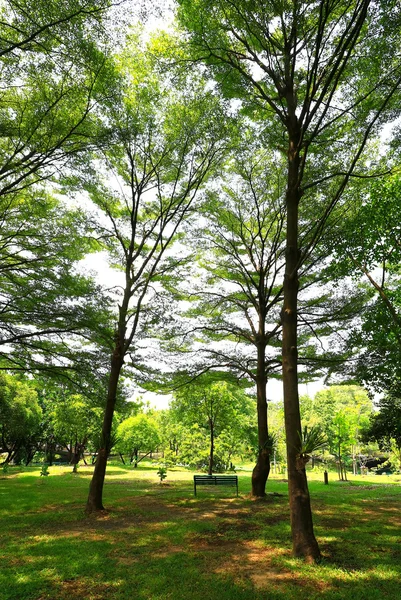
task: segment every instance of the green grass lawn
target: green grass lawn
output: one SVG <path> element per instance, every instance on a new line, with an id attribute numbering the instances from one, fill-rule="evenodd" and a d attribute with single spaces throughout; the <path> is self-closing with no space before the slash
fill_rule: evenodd
<path id="1" fill-rule="evenodd" d="M 339 483 L 331 473 L 329 487 L 323 484 L 322 475 L 309 477 L 316 534 L 324 557 L 320 565 L 307 565 L 291 556 L 289 516 L 286 482 L 278 476 L 269 480 L 268 491 L 283 494 L 279 496 L 269 495 L 263 502 L 250 499 L 250 472 L 240 472 L 240 498 L 229 488 L 218 488 L 215 493 L 199 487 L 197 499 L 193 496 L 192 473 L 185 471 L 169 471 L 167 480 L 160 486 L 156 473 L 157 467 L 142 466 L 137 469 L 109 465 L 103 498 L 108 513 L 88 517 L 83 513 L 92 469 L 83 467 L 73 476 L 70 468 L 50 467 L 50 477 L 39 477 L 40 468 L 12 469 L 0 479 L 0 600 L 7 600 L 104 600 L 216 600 L 349 600 L 399 600 L 401 592 L 401 486 L 399 477 L 354 477 L 349 482 Z"/>

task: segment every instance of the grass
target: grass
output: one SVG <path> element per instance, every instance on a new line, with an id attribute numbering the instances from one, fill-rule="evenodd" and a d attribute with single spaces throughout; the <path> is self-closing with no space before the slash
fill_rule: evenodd
<path id="1" fill-rule="evenodd" d="M 214 493 L 199 487 L 197 499 L 193 496 L 192 473 L 185 471 L 168 471 L 168 479 L 161 486 L 155 469 L 145 465 L 135 470 L 110 464 L 105 485 L 104 499 L 108 512 L 87 517 L 83 512 L 92 469 L 81 467 L 77 475 L 71 474 L 71 468 L 50 467 L 48 477 L 39 477 L 40 468 L 11 469 L 9 474 L 0 476 L 0 600 L 132 600 L 315 600 L 369 600 L 398 599 L 401 570 L 401 494 L 400 477 L 355 477 L 347 483 L 339 483 L 331 474 L 329 487 L 323 484 L 321 475 L 309 477 L 316 534 L 323 554 L 320 565 L 308 565 L 291 557 L 289 517 L 286 482 L 278 476 L 269 480 L 268 491 L 283 495 L 269 495 L 262 502 L 250 499 L 250 472 L 239 473 L 240 497 L 236 498 L 234 489 L 218 487 Z"/>

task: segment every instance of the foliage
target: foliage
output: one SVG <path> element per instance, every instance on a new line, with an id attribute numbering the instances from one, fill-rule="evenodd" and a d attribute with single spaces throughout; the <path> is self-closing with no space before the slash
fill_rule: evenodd
<path id="1" fill-rule="evenodd" d="M 192 445 L 199 448 L 199 455 L 194 457 L 188 464 L 202 464 L 206 464 L 207 450 L 207 444 L 206 437 L 209 436 L 209 449 L 208 456 L 209 470 L 213 470 L 219 462 L 219 469 L 229 468 L 232 456 L 241 454 L 244 444 L 249 444 L 250 440 L 253 407 L 248 397 L 239 387 L 224 381 L 219 381 L 215 374 L 205 374 L 190 384 L 179 389 L 175 392 L 171 407 L 172 413 L 176 415 L 175 419 L 185 425 L 192 433 L 196 433 L 197 442 Z M 183 443 L 181 447 L 180 455 L 183 462 L 189 458 L 188 443 Z M 204 431 L 204 442 L 201 443 L 201 431 Z"/>
<path id="2" fill-rule="evenodd" d="M 138 455 L 139 451 L 147 453 L 156 449 L 160 441 L 158 428 L 156 421 L 152 416 L 143 413 L 135 416 L 129 417 L 121 422 L 117 428 L 117 441 L 116 448 L 118 452 L 130 455 L 131 459 L 135 456 L 135 467 L 138 461 Z"/>
<path id="3" fill-rule="evenodd" d="M 35 188 L 6 199 L 0 198 L 0 212 L 3 224 L 0 236 L 0 289 L 1 293 L 0 340 L 0 369 L 35 370 L 57 374 L 67 380 L 74 381 L 74 372 L 78 371 L 81 385 L 85 387 L 85 373 L 97 371 L 100 378 L 103 357 L 98 348 L 104 348 L 108 333 L 108 308 L 106 299 L 101 295 L 99 286 L 78 272 L 77 264 L 92 247 L 85 235 L 89 232 L 79 211 L 69 210 L 45 191 Z"/>
<path id="4" fill-rule="evenodd" d="M 357 456 L 361 453 L 361 445 L 364 432 L 368 424 L 373 408 L 372 402 L 365 390 L 359 386 L 351 385 L 332 385 L 328 389 L 317 392 L 313 400 L 307 397 L 302 398 L 303 420 L 309 430 L 321 430 L 325 436 L 330 453 L 336 458 L 340 478 L 346 478 L 344 460 L 351 455 L 354 465 L 354 473 L 356 469 Z"/>
<path id="5" fill-rule="evenodd" d="M 342 223 L 332 233 L 331 245 L 335 256 L 335 273 L 350 275 L 359 282 L 359 289 L 369 290 L 370 298 L 361 311 L 360 321 L 353 331 L 348 343 L 357 359 L 353 374 L 376 392 L 385 393 L 391 390 L 396 390 L 401 376 L 399 371 L 401 342 L 401 319 L 400 274 L 401 256 L 399 240 L 399 208 L 401 193 L 401 181 L 398 174 L 379 180 L 361 188 L 354 196 L 353 208 Z"/>
<path id="6" fill-rule="evenodd" d="M 299 451 L 299 455 L 306 458 L 310 455 L 318 451 L 323 449 L 327 443 L 327 439 L 325 435 L 319 426 L 313 426 L 309 429 L 306 425 L 303 430 L 299 435 L 300 441 Z"/>
<path id="7" fill-rule="evenodd" d="M 100 408 L 90 406 L 88 400 L 81 395 L 75 394 L 71 394 L 67 393 L 62 393 L 60 398 L 53 398 L 53 404 L 50 417 L 52 422 L 54 438 L 59 445 L 64 447 L 69 452 L 69 459 L 74 466 L 74 473 L 76 471 L 78 463 L 91 441 L 93 443 L 98 435 L 101 428 L 101 420 L 102 412 Z"/>
<path id="8" fill-rule="evenodd" d="M 208 468 L 210 455 L 210 443 L 206 431 L 200 428 L 198 424 L 194 424 L 191 426 L 186 426 L 186 433 L 181 442 L 179 453 L 176 460 L 180 464 L 188 466 L 197 470 L 205 470 Z"/>
<path id="9" fill-rule="evenodd" d="M 79 365 L 81 377 L 102 361 L 95 349 L 94 329 L 97 329 L 97 345 L 107 329 L 104 320 L 106 307 L 97 287 L 90 279 L 78 273 L 77 263 L 91 248 L 81 214 L 76 210 L 68 209 L 56 198 L 61 173 L 71 168 L 102 127 L 92 108 L 105 95 L 105 79 L 110 86 L 112 69 L 106 66 L 106 49 L 103 19 L 110 6 L 109 0 L 68 0 L 62 3 L 24 0 L 20 2 L 12 1 L 0 4 L 0 40 L 1 89 L 0 94 L 0 215 L 1 222 L 0 250 L 0 335 L 1 345 L 0 368 L 23 371 L 32 369 L 61 374 L 72 379 L 71 371 Z M 83 350 L 83 338 L 92 344 Z M 103 322 L 102 333 L 96 327 Z"/>
<path id="10" fill-rule="evenodd" d="M 35 387 L 32 383 L 0 371 L 0 444 L 2 453 L 7 453 L 6 463 L 15 460 L 19 463 L 23 456 L 27 460 L 33 456 L 40 433 L 40 426 L 42 418 L 42 412 Z"/>
<path id="11" fill-rule="evenodd" d="M 282 164 L 270 151 L 263 148 L 263 139 L 256 128 L 252 129 L 238 116 L 237 128 L 243 130 L 242 137 L 238 134 L 219 176 L 201 206 L 201 221 L 190 228 L 186 242 L 196 254 L 198 261 L 197 278 L 187 277 L 180 282 L 181 296 L 191 304 L 182 318 L 186 341 L 192 336 L 195 348 L 193 359 L 200 363 L 199 368 L 228 368 L 237 377 L 247 379 L 250 383 L 266 387 L 266 379 L 275 374 L 281 365 L 277 353 L 279 326 L 279 304 L 282 298 L 283 238 Z M 263 357 L 258 356 L 263 348 Z"/>
<path id="12" fill-rule="evenodd" d="M 157 474 L 160 480 L 160 483 L 162 483 L 165 478 L 166 480 L 167 476 L 167 468 L 164 466 L 160 466 L 157 472 Z"/>
<path id="13" fill-rule="evenodd" d="M 49 475 L 48 469 L 49 471 L 49 465 L 45 463 L 45 464 L 42 465 L 41 469 L 40 476 L 45 476 L 45 477 Z"/>
<path id="14" fill-rule="evenodd" d="M 370 423 L 364 434 L 367 440 L 375 440 L 381 449 L 390 453 L 390 461 L 399 469 L 401 469 L 401 401 L 399 397 L 393 394 L 389 394 L 380 400 L 379 407 L 379 412 L 372 414 L 370 418 Z"/>

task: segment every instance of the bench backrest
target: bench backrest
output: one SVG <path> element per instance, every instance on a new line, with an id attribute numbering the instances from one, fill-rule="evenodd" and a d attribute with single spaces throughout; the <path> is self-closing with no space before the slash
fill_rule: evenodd
<path id="1" fill-rule="evenodd" d="M 194 475 L 194 492 L 196 497 L 196 489 L 197 485 L 210 485 L 214 486 L 221 485 L 228 485 L 235 486 L 237 495 L 238 496 L 238 475 Z"/>
<path id="2" fill-rule="evenodd" d="M 194 475 L 194 482 L 198 485 L 205 485 L 209 484 L 213 485 L 213 484 L 217 485 L 222 484 L 237 485 L 238 481 L 238 476 L 230 475 L 226 476 L 216 475 Z"/>

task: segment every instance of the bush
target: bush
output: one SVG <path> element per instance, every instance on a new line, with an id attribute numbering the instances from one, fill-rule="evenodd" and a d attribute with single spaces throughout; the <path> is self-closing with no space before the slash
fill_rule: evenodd
<path id="1" fill-rule="evenodd" d="M 160 466 L 157 472 L 157 476 L 158 474 L 160 481 L 160 485 L 167 476 L 167 468 L 164 466 Z"/>
<path id="2" fill-rule="evenodd" d="M 45 463 L 46 464 L 43 464 L 41 469 L 40 476 L 47 476 L 49 475 L 48 471 L 49 467 L 49 465 Z"/>

